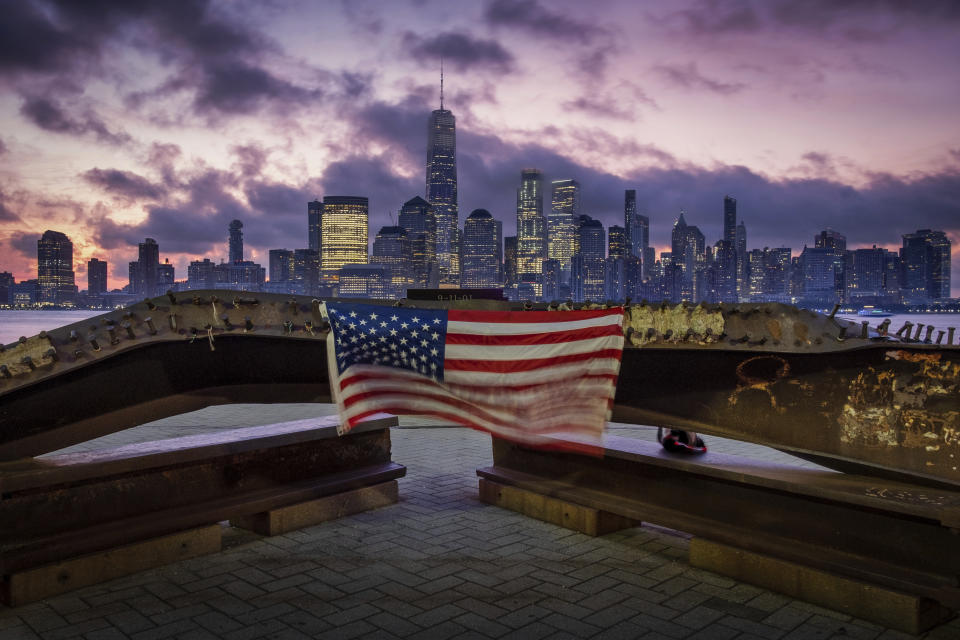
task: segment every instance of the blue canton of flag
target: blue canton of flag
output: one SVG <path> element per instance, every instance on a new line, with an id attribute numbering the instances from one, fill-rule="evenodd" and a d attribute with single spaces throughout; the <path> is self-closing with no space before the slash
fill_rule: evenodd
<path id="1" fill-rule="evenodd" d="M 334 342 L 337 366 L 340 376 L 352 365 L 380 365 L 415 372 L 437 381 L 443 381 L 443 368 L 447 323 L 447 310 L 409 309 L 371 305 L 336 303 L 327 303 L 327 309 L 335 338 Z"/>

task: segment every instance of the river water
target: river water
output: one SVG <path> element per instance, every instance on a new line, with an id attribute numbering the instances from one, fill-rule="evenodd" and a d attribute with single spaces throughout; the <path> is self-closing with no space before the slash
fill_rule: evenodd
<path id="1" fill-rule="evenodd" d="M 20 336 L 32 336 L 43 330 L 55 329 L 103 313 L 100 311 L 80 310 L 0 310 L 0 344 L 6 345 L 16 342 Z M 951 326 L 958 328 L 954 342 L 960 342 L 960 313 L 943 313 L 939 314 L 899 314 L 891 316 L 890 332 L 893 333 L 907 321 L 916 324 L 933 325 L 935 330 L 932 336 L 935 341 L 938 329 L 946 331 Z M 875 328 L 884 318 L 865 318 L 854 315 L 840 314 L 838 317 L 858 323 L 864 320 L 869 320 L 871 328 Z"/>

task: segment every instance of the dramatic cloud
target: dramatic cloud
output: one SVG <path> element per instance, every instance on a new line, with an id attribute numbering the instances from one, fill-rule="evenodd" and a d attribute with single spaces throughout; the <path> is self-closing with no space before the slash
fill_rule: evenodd
<path id="1" fill-rule="evenodd" d="M 728 95 L 740 92 L 747 87 L 743 83 L 726 83 L 708 78 L 700 73 L 696 62 L 691 62 L 685 65 L 657 65 L 653 70 L 675 85 L 690 89 L 702 89 L 723 95 Z"/>
<path id="2" fill-rule="evenodd" d="M 3 18 L 0 22 L 0 73 L 35 72 L 46 72 L 62 70 L 95 53 L 91 42 L 72 29 L 61 27 L 53 23 L 40 2 L 12 2 L 4 4 Z"/>
<path id="3" fill-rule="evenodd" d="M 6 201 L 7 199 L 2 189 L 0 189 L 0 222 L 19 222 L 21 217 L 9 208 Z"/>
<path id="4" fill-rule="evenodd" d="M 196 109 L 202 113 L 211 110 L 219 112 L 237 114 L 248 114 L 258 110 L 268 103 L 284 113 L 308 106 L 313 101 L 323 97 L 323 91 L 318 88 L 307 89 L 276 77 L 264 69 L 236 61 L 230 63 L 213 65 L 205 69 L 202 80 L 199 84 L 194 104 Z"/>
<path id="5" fill-rule="evenodd" d="M 511 72 L 515 58 L 496 41 L 473 38 L 470 34 L 455 32 L 442 33 L 430 38 L 423 38 L 411 32 L 407 32 L 404 37 L 404 49 L 408 51 L 413 58 L 425 62 L 432 62 L 442 59 L 451 64 L 459 71 L 466 71 L 473 68 L 488 69 L 504 73 Z"/>
<path id="6" fill-rule="evenodd" d="M 960 4 L 952 0 L 919 0 L 911 2 L 900 2 L 896 0 L 854 0 L 846 2 L 836 2 L 832 0 L 699 0 L 690 6 L 663 12 L 655 21 L 680 24 L 691 34 L 711 37 L 728 33 L 755 33 L 767 29 L 790 29 L 817 34 L 831 31 L 851 40 L 882 40 L 899 31 L 921 27 L 939 27 L 960 22 Z"/>
<path id="7" fill-rule="evenodd" d="M 121 198 L 133 200 L 146 199 L 162 199 L 166 190 L 145 178 L 132 172 L 114 169 L 103 169 L 95 168 L 82 173 L 81 177 L 91 184 L 96 186 L 113 195 Z"/>
<path id="8" fill-rule="evenodd" d="M 114 132 L 109 130 L 106 124 L 96 114 L 89 110 L 78 117 L 69 114 L 62 106 L 52 99 L 34 96 L 27 98 L 21 108 L 20 113 L 34 124 L 42 129 L 56 133 L 76 135 L 92 134 L 98 141 L 114 145 L 124 144 L 130 141 L 130 136 L 124 132 Z"/>
<path id="9" fill-rule="evenodd" d="M 566 111 L 580 111 L 594 116 L 631 121 L 635 120 L 635 112 L 631 104 L 624 105 L 618 101 L 608 100 L 602 100 L 587 96 L 582 96 L 574 100 L 565 102 L 561 105 Z"/>
<path id="10" fill-rule="evenodd" d="M 576 20 L 562 13 L 553 11 L 540 4 L 537 0 L 494 0 L 488 4 L 483 16 L 489 24 L 522 30 L 536 36 L 568 41 L 572 40 L 582 44 L 589 44 L 596 38 L 605 34 L 606 30 L 592 23 Z"/>

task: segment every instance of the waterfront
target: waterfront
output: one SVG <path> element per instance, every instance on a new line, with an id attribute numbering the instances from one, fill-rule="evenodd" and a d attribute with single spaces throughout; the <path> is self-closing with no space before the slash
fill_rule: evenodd
<path id="1" fill-rule="evenodd" d="M 76 322 L 105 312 L 96 310 L 0 310 L 0 344 L 8 345 L 17 341 L 20 336 L 32 336 L 43 330 L 50 330 Z M 908 321 L 914 324 L 934 325 L 935 331 L 932 338 L 936 339 L 936 330 L 947 330 L 950 326 L 960 328 L 960 313 L 927 313 L 925 314 L 897 314 L 890 316 L 890 332 L 893 333 Z M 860 317 L 855 314 L 839 314 L 838 317 L 858 324 L 864 320 L 869 320 L 872 329 L 886 318 L 868 318 Z"/>

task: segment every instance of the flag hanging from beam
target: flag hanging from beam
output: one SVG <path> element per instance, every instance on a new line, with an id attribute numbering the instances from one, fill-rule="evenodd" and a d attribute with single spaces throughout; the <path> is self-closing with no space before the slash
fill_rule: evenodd
<path id="1" fill-rule="evenodd" d="M 597 451 L 612 407 L 623 347 L 622 308 L 576 311 L 523 311 L 519 312 L 423 309 L 327 302 L 326 307 L 332 330 L 328 336 L 329 374 L 344 431 L 376 413 L 433 416 L 527 445 Z"/>

